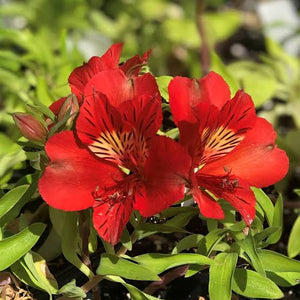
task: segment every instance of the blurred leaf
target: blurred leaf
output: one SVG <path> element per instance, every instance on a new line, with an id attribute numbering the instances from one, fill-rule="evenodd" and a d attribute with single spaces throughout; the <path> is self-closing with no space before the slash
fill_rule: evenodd
<path id="1" fill-rule="evenodd" d="M 259 250 L 257 250 L 258 256 L 259 256 L 264 268 L 266 271 L 277 272 L 299 272 L 300 268 L 300 261 L 294 260 L 287 257 L 283 255 L 270 250 L 257 249 Z"/>
<path id="2" fill-rule="evenodd" d="M 21 185 L 11 190 L 4 195 L 0 200 L 0 218 L 4 215 L 15 206 L 16 203 L 20 200 L 27 190 L 29 186 L 30 185 Z"/>
<path id="3" fill-rule="evenodd" d="M 64 295 L 64 296 L 72 298 L 79 297 L 85 298 L 86 297 L 86 293 L 79 287 L 76 286 L 76 284 L 75 280 L 73 280 L 63 286 L 59 289 L 58 293 Z"/>
<path id="4" fill-rule="evenodd" d="M 244 269 L 239 269 L 237 268 L 234 273 L 232 284 L 232 288 L 234 292 L 240 295 L 251 298 L 275 299 L 282 298 L 284 296 L 282 292 L 273 281 L 265 277 L 264 277 L 253 271 Z"/>
<path id="5" fill-rule="evenodd" d="M 132 250 L 132 244 L 130 236 L 128 231 L 126 227 L 123 231 L 121 238 L 121 242 L 124 247 L 130 251 Z"/>
<path id="6" fill-rule="evenodd" d="M 232 287 L 232 279 L 234 272 L 238 256 L 237 253 L 219 253 L 214 259 L 214 264 L 210 266 L 209 273 L 209 296 L 211 300 L 230 300 L 232 292 L 231 293 Z"/>
<path id="7" fill-rule="evenodd" d="M 161 95 L 168 103 L 169 101 L 168 86 L 170 82 L 173 78 L 172 76 L 160 76 L 156 78 L 156 81 Z"/>
<path id="8" fill-rule="evenodd" d="M 292 228 L 289 238 L 287 248 L 288 256 L 292 258 L 296 256 L 300 253 L 300 216 L 298 216 Z"/>
<path id="9" fill-rule="evenodd" d="M 6 269 L 20 258 L 30 250 L 38 240 L 45 229 L 46 225 L 42 223 L 35 223 L 30 225 L 26 228 L 20 232 L 10 237 L 4 239 L 0 241 L 0 258 L 1 256 L 0 265 L 0 271 Z"/>
<path id="10" fill-rule="evenodd" d="M 281 195 L 280 194 L 275 204 L 274 211 L 273 219 L 272 223 L 272 227 L 277 227 L 280 229 L 278 230 L 269 236 L 267 241 L 269 244 L 273 244 L 277 243 L 280 239 L 282 233 L 283 221 L 283 200 Z"/>
<path id="11" fill-rule="evenodd" d="M 272 70 L 268 67 L 262 64 L 255 63 L 250 61 L 241 61 L 235 62 L 227 66 L 228 69 L 231 74 L 234 74 L 235 79 L 240 82 L 245 92 L 251 95 L 253 101 L 256 107 L 260 106 L 272 97 L 275 93 L 277 87 L 277 83 Z"/>
<path id="12" fill-rule="evenodd" d="M 160 277 L 154 272 L 152 270 L 128 260 L 114 255 L 103 253 L 101 257 L 100 263 L 97 269 L 97 274 L 102 275 L 113 275 L 120 276 L 124 278 L 135 280 L 146 280 L 155 281 L 160 280 Z"/>
<path id="13" fill-rule="evenodd" d="M 204 22 L 208 38 L 213 38 L 212 42 L 216 43 L 215 42 L 227 39 L 238 29 L 242 22 L 242 16 L 240 11 L 236 10 L 223 10 L 215 12 L 208 12 L 204 14 Z"/>
<path id="14" fill-rule="evenodd" d="M 211 52 L 211 70 L 214 71 L 220 75 L 221 75 L 228 85 L 230 89 L 231 93 L 231 95 L 234 95 L 237 91 L 240 88 L 239 83 L 237 80 L 229 70 L 227 66 L 226 67 L 220 58 L 215 52 Z"/>
<path id="15" fill-rule="evenodd" d="M 210 265 L 214 262 L 209 258 L 205 256 L 199 254 L 191 253 L 169 254 L 152 253 L 148 253 L 134 257 L 132 259 L 157 274 L 159 274 L 171 268 L 183 265 L 189 264 L 206 265 Z"/>
<path id="16" fill-rule="evenodd" d="M 196 247 L 198 246 L 200 241 L 204 238 L 204 236 L 200 234 L 194 234 L 185 237 L 179 241 L 173 249 L 172 252 L 172 254 L 176 254 L 181 252 L 184 250 Z"/>

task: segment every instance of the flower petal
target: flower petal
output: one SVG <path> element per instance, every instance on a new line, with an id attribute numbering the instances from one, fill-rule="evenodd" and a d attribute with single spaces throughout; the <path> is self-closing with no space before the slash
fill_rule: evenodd
<path id="1" fill-rule="evenodd" d="M 67 98 L 68 97 L 63 97 L 59 99 L 52 103 L 49 107 L 50 110 L 57 116 L 59 112 L 61 107 Z"/>
<path id="2" fill-rule="evenodd" d="M 83 95 L 85 86 L 89 81 L 92 78 L 98 73 L 105 70 L 109 70 L 118 68 L 118 65 L 122 49 L 122 44 L 113 44 L 104 55 L 100 57 L 94 56 L 86 63 L 79 67 L 74 70 L 69 77 L 69 84 L 71 88 L 72 93 L 76 94 L 79 102 L 82 100 Z"/>
<path id="3" fill-rule="evenodd" d="M 156 82 L 154 77 L 149 73 L 139 76 L 132 78 L 127 78 L 122 70 L 111 70 L 107 71 L 104 71 L 96 75 L 90 80 L 86 86 L 84 93 L 85 97 L 90 97 L 95 91 L 106 95 L 110 102 L 112 106 L 118 107 L 122 103 L 135 98 L 144 94 L 154 97 L 156 97 L 159 102 L 160 100 L 160 96 Z"/>
<path id="4" fill-rule="evenodd" d="M 129 221 L 131 214 L 133 210 L 132 205 L 133 201 L 131 197 L 126 197 L 123 202 L 118 202 L 111 204 L 108 202 L 96 202 L 93 208 L 93 222 L 94 226 L 98 233 L 104 240 L 113 245 L 117 244 L 128 221 Z"/>
<path id="5" fill-rule="evenodd" d="M 150 54 L 150 51 L 145 52 L 141 58 L 139 55 L 135 55 L 135 56 L 129 59 L 123 64 L 120 67 L 121 70 L 125 73 L 127 77 L 138 76 L 140 71 L 142 67 L 143 66 L 147 64 L 147 61 Z"/>
<path id="6" fill-rule="evenodd" d="M 191 79 L 183 77 L 176 77 L 172 79 L 169 85 L 170 104 L 175 124 L 177 125 L 179 121 L 196 122 L 198 117 L 196 115 L 194 109 L 199 103 L 207 102 L 221 109 L 226 102 L 230 99 L 230 91 L 228 86 L 221 76 L 214 72 L 212 72 L 200 79 Z"/>
<path id="7" fill-rule="evenodd" d="M 134 208 L 140 211 L 143 216 L 147 217 L 160 212 L 180 200 L 184 198 L 184 191 L 191 165 L 191 158 L 182 147 L 180 144 L 169 138 L 161 136 L 156 136 L 151 141 L 151 145 L 149 149 L 149 156 L 144 166 L 142 173 L 143 188 L 137 193 Z"/>
<path id="8" fill-rule="evenodd" d="M 262 187 L 268 186 L 275 183 L 283 178 L 287 172 L 289 164 L 287 154 L 282 150 L 277 148 L 276 143 L 275 145 L 276 133 L 271 124 L 264 119 L 258 117 L 256 123 L 253 129 L 248 131 L 244 139 L 234 150 L 218 160 L 205 165 L 201 170 L 207 174 L 216 175 L 223 175 L 229 171 L 232 174 L 247 181 L 251 186 Z"/>
<path id="9" fill-rule="evenodd" d="M 193 187 L 195 188 L 192 188 L 191 192 L 195 201 L 196 201 L 200 211 L 203 216 L 207 218 L 219 219 L 223 219 L 225 216 L 223 211 L 221 207 L 218 202 L 211 197 L 207 192 L 203 191 L 202 191 L 197 187 Z"/>
<path id="10" fill-rule="evenodd" d="M 93 156 L 89 151 L 84 148 L 79 147 L 71 131 L 64 131 L 54 135 L 46 142 L 46 152 L 50 161 L 39 181 L 39 191 L 43 199 L 51 206 L 55 208 L 70 211 L 82 210 L 92 206 L 94 202 L 93 193 L 99 186 L 107 186 L 115 184 L 115 180 L 118 180 L 122 175 L 121 171 L 117 168 L 108 164 L 104 163 Z"/>
<path id="11" fill-rule="evenodd" d="M 228 174 L 224 176 L 214 176 L 203 173 L 201 168 L 196 174 L 198 185 L 206 189 L 213 194 L 218 198 L 222 198 L 231 204 L 241 214 L 247 225 L 251 224 L 255 216 L 255 208 L 256 200 L 254 195 L 248 183 L 244 180 L 240 178 Z"/>

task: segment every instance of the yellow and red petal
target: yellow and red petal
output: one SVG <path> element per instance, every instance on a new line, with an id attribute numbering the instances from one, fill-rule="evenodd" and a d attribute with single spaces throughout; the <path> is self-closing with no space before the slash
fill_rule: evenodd
<path id="1" fill-rule="evenodd" d="M 191 79 L 183 77 L 176 77 L 170 81 L 169 87 L 170 105 L 174 121 L 176 125 L 181 121 L 185 121 L 193 123 L 199 121 L 199 116 L 197 116 L 197 111 L 195 111 L 195 107 L 200 103 L 206 102 L 219 108 L 220 109 L 224 106 L 226 102 L 230 100 L 230 89 L 222 77 L 214 72 L 212 72 L 200 79 Z"/>
<path id="2" fill-rule="evenodd" d="M 256 117 L 254 105 L 250 96 L 242 91 L 238 91 L 233 99 L 229 101 L 219 110 L 214 106 L 204 103 L 198 105 L 197 109 L 200 122 L 199 130 L 200 140 L 201 140 L 202 154 L 200 164 L 207 163 L 211 161 L 219 159 L 232 151 L 244 138 L 248 130 L 250 130 L 255 124 L 257 117 Z"/>
<path id="3" fill-rule="evenodd" d="M 264 119 L 258 117 L 254 128 L 248 131 L 244 139 L 234 150 L 218 160 L 207 164 L 201 169 L 202 172 L 213 175 L 223 175 L 229 171 L 232 174 L 247 181 L 251 186 L 264 187 L 275 183 L 282 179 L 287 174 L 289 163 L 288 158 L 285 152 L 277 147 L 275 143 L 276 133 L 271 124 Z"/>
<path id="4" fill-rule="evenodd" d="M 105 70 L 110 70 L 118 68 L 119 61 L 122 50 L 122 44 L 113 44 L 102 57 L 93 56 L 88 62 L 77 68 L 73 70 L 68 79 L 71 90 L 77 97 L 79 102 L 82 100 L 86 84 L 97 74 Z"/>
<path id="5" fill-rule="evenodd" d="M 141 188 L 136 194 L 136 200 L 134 206 L 143 216 L 147 217 L 160 212 L 180 200 L 184 197 L 185 184 L 187 183 L 189 173 L 191 166 L 191 158 L 180 144 L 169 138 L 161 136 L 156 136 L 151 140 L 151 144 L 149 150 L 149 156 L 141 172 Z"/>
<path id="6" fill-rule="evenodd" d="M 85 209 L 92 206 L 94 202 L 93 192 L 99 187 L 113 185 L 116 180 L 122 179 L 122 173 L 119 169 L 96 158 L 86 149 L 79 146 L 72 132 L 70 131 L 64 131 L 50 137 L 46 144 L 46 152 L 50 160 L 42 176 L 39 181 L 39 191 L 43 199 L 52 207 L 68 211 L 73 211 Z"/>

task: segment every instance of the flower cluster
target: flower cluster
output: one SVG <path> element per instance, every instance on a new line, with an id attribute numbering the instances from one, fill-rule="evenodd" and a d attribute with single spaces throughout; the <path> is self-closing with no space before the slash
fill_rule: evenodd
<path id="1" fill-rule="evenodd" d="M 39 191 L 43 199 L 52 207 L 68 211 L 74 211 L 92 208 L 94 226 L 102 238 L 113 245 L 117 243 L 133 211 L 137 209 L 142 216 L 148 217 L 158 213 L 184 198 L 185 193 L 191 194 L 198 205 L 202 215 L 208 218 L 222 219 L 225 215 L 217 200 L 222 198 L 229 202 L 242 216 L 249 227 L 255 216 L 255 197 L 249 186 L 261 187 L 270 185 L 278 181 L 286 174 L 288 167 L 288 160 L 284 152 L 276 147 L 275 142 L 276 133 L 267 121 L 256 116 L 254 105 L 249 95 L 239 90 L 231 100 L 229 87 L 219 75 L 213 72 L 198 80 L 181 77 L 174 77 L 169 85 L 170 106 L 174 122 L 179 129 L 180 137 L 178 142 L 165 136 L 156 135 L 162 123 L 161 97 L 155 79 L 150 73 L 140 74 L 142 66 L 146 64 L 149 52 L 141 57 L 137 55 L 119 66 L 119 61 L 122 48 L 121 44 L 115 44 L 101 57 L 93 57 L 84 65 L 75 69 L 69 77 L 69 85 L 74 96 L 60 99 L 49 107 L 58 118 L 67 110 L 80 110 L 71 130 L 64 130 L 51 136 L 44 145 L 49 161 L 39 181 Z M 73 100 L 75 96 L 79 102 L 75 105 Z"/>

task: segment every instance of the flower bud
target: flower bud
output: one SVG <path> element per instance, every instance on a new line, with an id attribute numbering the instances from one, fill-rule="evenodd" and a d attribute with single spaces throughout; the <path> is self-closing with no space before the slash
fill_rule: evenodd
<path id="1" fill-rule="evenodd" d="M 79 105 L 76 97 L 75 94 L 71 94 L 70 96 L 66 98 L 59 111 L 57 116 L 57 120 L 58 122 L 62 120 L 66 115 L 70 116 L 67 123 L 72 123 L 72 122 L 76 116 L 79 110 Z"/>
<path id="2" fill-rule="evenodd" d="M 13 118 L 22 135 L 31 141 L 35 141 L 44 143 L 46 141 L 47 135 L 47 130 L 40 121 L 39 121 L 33 116 L 27 113 L 15 113 L 14 115 L 13 113 Z"/>

